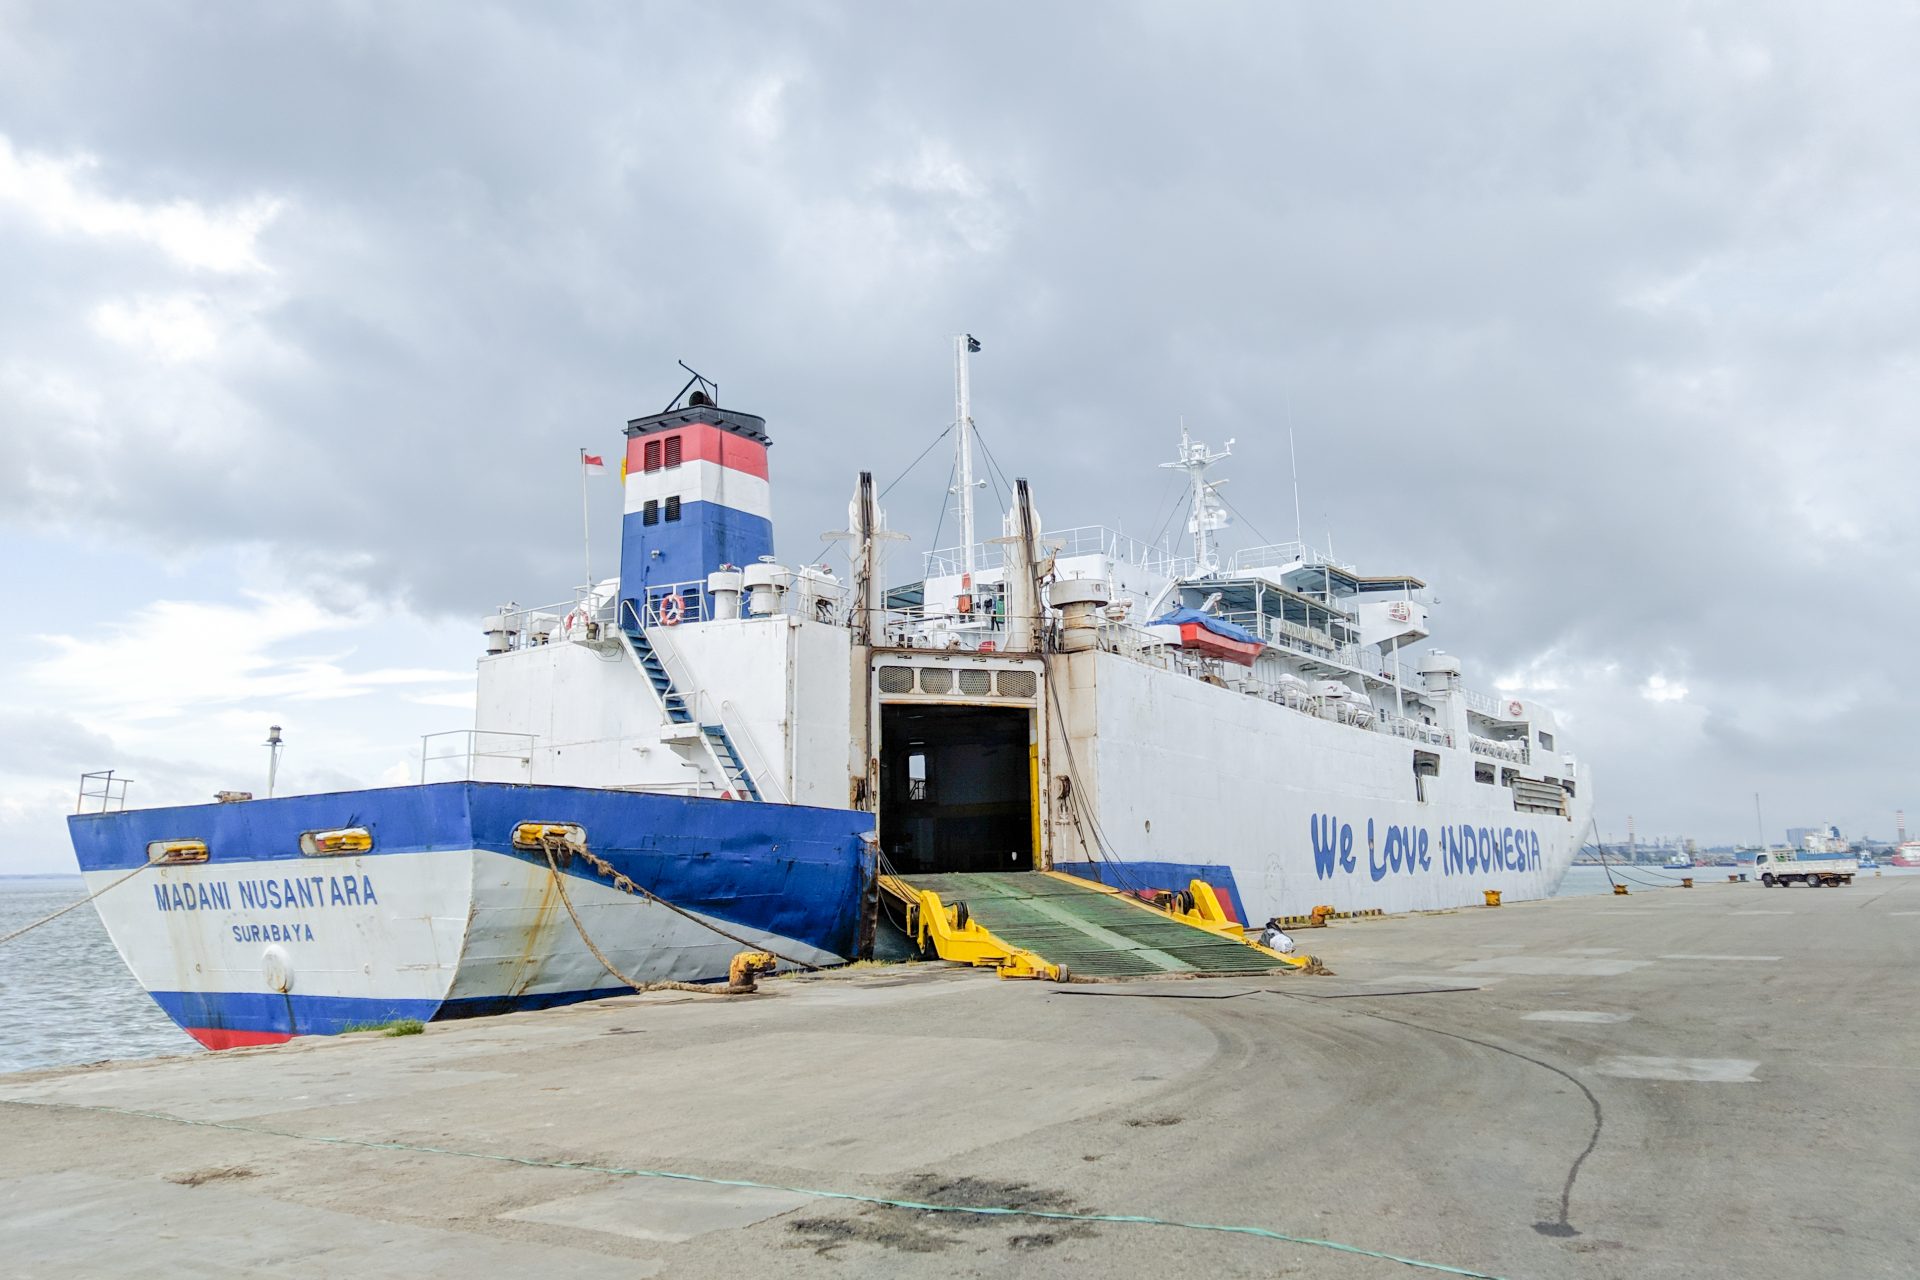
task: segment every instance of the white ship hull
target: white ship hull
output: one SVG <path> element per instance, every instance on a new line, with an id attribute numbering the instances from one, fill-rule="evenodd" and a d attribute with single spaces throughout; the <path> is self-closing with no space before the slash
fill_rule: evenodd
<path id="1" fill-rule="evenodd" d="M 1570 817 L 1516 813 L 1511 789 L 1474 781 L 1471 753 L 1441 749 L 1439 774 L 1419 780 L 1427 799 L 1416 799 L 1412 742 L 1305 714 L 1106 653 L 1070 659 L 1093 671 L 1095 725 L 1080 761 L 1094 760 L 1101 827 L 1120 859 L 1222 864 L 1229 867 L 1253 923 L 1329 904 L 1340 910 L 1428 910 L 1483 902 L 1482 889 L 1499 889 L 1508 900 L 1551 896 L 1570 865 L 1585 821 L 1577 809 Z"/>

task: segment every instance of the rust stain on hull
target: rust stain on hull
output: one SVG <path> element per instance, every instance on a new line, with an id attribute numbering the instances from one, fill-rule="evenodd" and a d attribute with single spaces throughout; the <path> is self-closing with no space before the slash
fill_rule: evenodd
<path id="1" fill-rule="evenodd" d="M 560 904 L 557 880 L 550 874 L 540 880 L 539 896 L 532 919 L 525 928 L 518 957 L 512 962 L 513 974 L 510 986 L 511 993 L 517 996 L 523 994 L 539 976 L 539 964 L 548 951 L 547 940 Z"/>

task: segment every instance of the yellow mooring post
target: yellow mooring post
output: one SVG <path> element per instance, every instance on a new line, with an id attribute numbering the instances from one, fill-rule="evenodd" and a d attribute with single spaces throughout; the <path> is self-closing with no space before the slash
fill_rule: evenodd
<path id="1" fill-rule="evenodd" d="M 1483 891 L 1486 907 L 1497 907 L 1501 905 L 1502 891 L 1497 889 L 1488 889 Z"/>
<path id="2" fill-rule="evenodd" d="M 1618 896 L 1626 896 L 1629 892 L 1628 887 L 1623 883 L 1615 883 L 1613 886 L 1613 893 Z"/>
<path id="3" fill-rule="evenodd" d="M 1693 877 L 1684 877 L 1681 881 L 1681 887 L 1691 889 L 1694 885 Z"/>

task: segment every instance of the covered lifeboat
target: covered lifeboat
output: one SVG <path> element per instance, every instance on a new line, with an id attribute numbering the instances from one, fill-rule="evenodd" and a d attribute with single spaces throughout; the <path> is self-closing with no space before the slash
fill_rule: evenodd
<path id="1" fill-rule="evenodd" d="M 1263 647 L 1261 639 L 1232 623 L 1188 607 L 1180 607 L 1153 621 L 1152 626 L 1178 627 L 1182 647 L 1213 657 L 1251 667 Z"/>

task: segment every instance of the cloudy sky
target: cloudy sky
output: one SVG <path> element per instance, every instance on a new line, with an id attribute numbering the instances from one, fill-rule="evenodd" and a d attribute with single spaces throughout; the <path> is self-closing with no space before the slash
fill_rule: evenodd
<path id="1" fill-rule="evenodd" d="M 469 724 L 478 618 L 498 602 L 561 599 L 581 575 L 576 447 L 618 452 L 623 420 L 666 403 L 684 360 L 720 379 L 725 402 L 769 417 L 781 554 L 818 559 L 859 466 L 896 476 L 951 417 L 949 334 L 977 333 L 976 418 L 1004 469 L 1031 478 L 1048 522 L 1154 530 L 1181 417 L 1204 440 L 1236 439 L 1229 491 L 1248 542 L 1292 536 L 1286 431 L 1296 433 L 1307 537 L 1370 569 L 1420 574 L 1438 597 L 1436 641 L 1465 657 L 1470 683 L 1552 701 L 1596 773 L 1603 831 L 1750 839 L 1758 791 L 1769 832 L 1819 820 L 1885 838 L 1900 806 L 1920 814 L 1908 642 L 1920 629 L 1916 333 L 1920 335 L 1920 21 L 1911 5 L 1169 4 L 105 4 L 0 0 L 0 581 L 9 604 L 0 679 L 0 871 L 70 868 L 62 821 L 82 769 L 120 767 L 147 804 L 263 785 L 265 726 L 286 725 L 285 783 L 301 790 L 406 779 L 422 733 Z M 928 549 L 947 475 L 936 455 L 888 495 L 893 522 Z M 594 491 L 598 569 L 611 571 L 618 497 L 611 479 Z"/>

